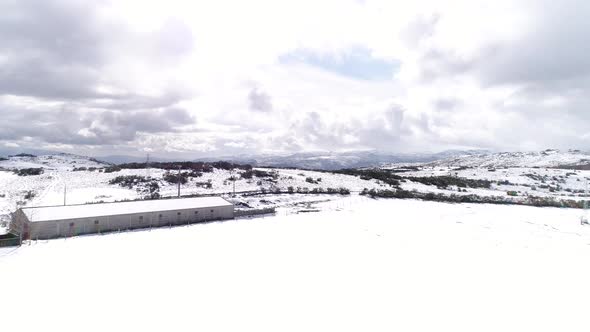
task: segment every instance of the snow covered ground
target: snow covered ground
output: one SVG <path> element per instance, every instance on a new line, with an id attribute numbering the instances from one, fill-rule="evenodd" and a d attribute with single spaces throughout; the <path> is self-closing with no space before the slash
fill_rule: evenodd
<path id="1" fill-rule="evenodd" d="M 590 227 L 579 225 L 580 210 L 510 206 L 436 203 L 411 200 L 374 200 L 354 195 L 313 205 L 322 212 L 297 214 L 283 208 L 274 216 L 116 234 L 34 242 L 19 249 L 0 249 L 0 280 L 3 285 L 3 330 L 84 331 L 132 330 L 139 331 L 589 331 L 587 303 L 590 296 Z"/>

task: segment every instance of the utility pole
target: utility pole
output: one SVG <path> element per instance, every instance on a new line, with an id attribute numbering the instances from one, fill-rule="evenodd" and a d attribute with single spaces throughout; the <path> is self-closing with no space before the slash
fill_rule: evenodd
<path id="1" fill-rule="evenodd" d="M 179 165 L 178 170 L 177 180 L 178 186 L 178 198 L 180 198 L 180 193 L 181 177 L 181 167 L 183 166 Z"/>
<path id="2" fill-rule="evenodd" d="M 582 226 L 583 225 L 588 225 L 590 224 L 587 218 L 588 200 L 588 180 L 586 177 L 585 186 L 585 192 L 584 196 L 583 207 L 584 211 L 582 216 L 580 220 Z"/>
<path id="3" fill-rule="evenodd" d="M 63 205 L 66 206 L 66 202 L 67 188 L 67 184 L 64 184 L 64 200 Z"/>
<path id="4" fill-rule="evenodd" d="M 583 203 L 584 214 L 588 213 L 587 212 L 588 206 L 588 180 L 586 177 L 585 185 L 584 202 L 583 200 L 584 204 Z"/>
<path id="5" fill-rule="evenodd" d="M 231 177 L 233 184 L 233 196 L 231 197 L 235 197 L 236 196 L 235 191 L 235 181 L 236 183 L 235 169 L 232 169 L 231 174 L 232 174 Z"/>
<path id="6" fill-rule="evenodd" d="M 150 156 L 148 152 L 147 155 L 146 164 L 147 176 L 148 180 L 151 177 L 151 173 L 149 167 L 149 160 Z"/>

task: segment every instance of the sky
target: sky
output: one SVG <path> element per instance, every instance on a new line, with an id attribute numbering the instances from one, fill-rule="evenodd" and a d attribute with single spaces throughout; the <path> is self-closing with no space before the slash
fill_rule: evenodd
<path id="1" fill-rule="evenodd" d="M 377 0 L 124 1 L 96 0 L 0 0 L 0 149 L 44 149 L 96 156 L 112 155 L 203 156 L 321 151 L 377 150 L 387 152 L 435 152 L 450 149 L 535 150 L 550 148 L 590 150 L 590 45 L 588 41 L 590 2 L 582 0 L 486 1 L 473 0 L 409 1 Z"/>

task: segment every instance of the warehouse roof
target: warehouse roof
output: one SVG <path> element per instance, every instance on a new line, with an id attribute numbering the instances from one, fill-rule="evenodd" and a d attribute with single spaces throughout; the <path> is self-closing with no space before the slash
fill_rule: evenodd
<path id="1" fill-rule="evenodd" d="M 109 216 L 130 214 L 180 210 L 214 207 L 220 207 L 233 206 L 231 203 L 220 197 L 199 197 L 197 198 L 186 198 L 132 201 L 124 202 L 105 203 L 63 206 L 37 207 L 23 208 L 22 210 L 31 222 L 47 221 L 69 219 L 88 218 Z"/>

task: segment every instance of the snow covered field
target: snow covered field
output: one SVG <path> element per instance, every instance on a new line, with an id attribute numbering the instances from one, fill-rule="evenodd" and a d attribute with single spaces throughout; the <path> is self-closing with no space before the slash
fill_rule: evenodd
<path id="1" fill-rule="evenodd" d="M 50 331 L 104 331 L 121 330 L 144 331 L 558 331 L 589 331 L 587 302 L 590 297 L 590 228 L 579 224 L 580 210 L 510 206 L 435 203 L 410 200 L 374 200 L 356 196 L 315 204 L 320 213 L 293 214 L 280 209 L 277 216 L 194 225 L 185 227 L 35 242 L 16 249 L 1 249 L 0 254 L 0 279 L 3 285 L 3 328 Z"/>

